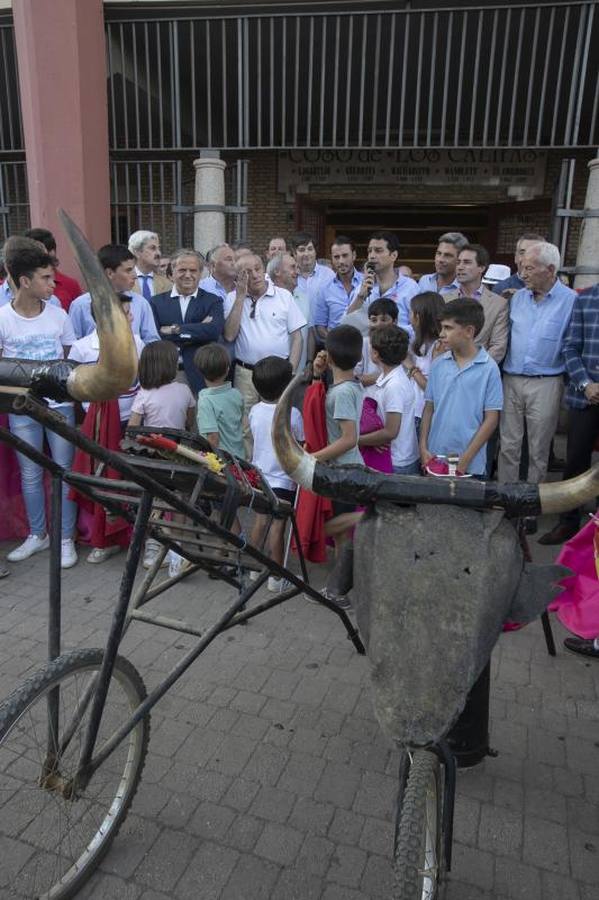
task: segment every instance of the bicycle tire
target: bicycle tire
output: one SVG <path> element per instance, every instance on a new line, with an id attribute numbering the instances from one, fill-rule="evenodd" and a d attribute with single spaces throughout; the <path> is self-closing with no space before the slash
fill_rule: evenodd
<path id="1" fill-rule="evenodd" d="M 443 873 L 442 808 L 441 775 L 439 760 L 433 752 L 417 751 L 410 755 L 405 754 L 400 765 L 400 779 L 394 853 L 394 883 L 393 900 L 435 900 L 438 896 Z"/>
<path id="2" fill-rule="evenodd" d="M 90 681 L 98 675 L 104 653 L 100 648 L 71 651 L 51 662 L 26 681 L 0 705 L 0 834 L 9 840 L 15 851 L 0 862 L 0 884 L 5 896 L 49 900 L 68 900 L 76 895 L 104 857 L 126 816 L 140 781 L 149 743 L 149 716 L 144 717 L 101 765 L 85 786 L 72 793 L 65 787 L 76 770 L 91 705 Z M 100 724 L 96 748 L 100 748 L 115 730 L 126 721 L 147 695 L 144 683 L 134 666 L 124 658 L 117 656 Z M 59 719 L 58 738 L 53 732 L 48 714 L 50 696 L 59 698 Z M 72 726 L 72 736 L 66 740 L 67 726 Z M 15 871 L 15 859 L 25 862 Z"/>

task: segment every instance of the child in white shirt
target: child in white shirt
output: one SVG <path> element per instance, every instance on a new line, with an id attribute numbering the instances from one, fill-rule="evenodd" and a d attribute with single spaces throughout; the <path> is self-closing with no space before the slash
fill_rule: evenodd
<path id="1" fill-rule="evenodd" d="M 251 408 L 249 415 L 249 424 L 253 439 L 252 464 L 261 470 L 267 482 L 277 496 L 293 505 L 295 497 L 296 485 L 283 470 L 274 451 L 271 434 L 273 418 L 277 401 L 292 378 L 292 369 L 289 360 L 274 356 L 265 358 L 256 364 L 252 372 L 252 382 L 261 400 Z M 269 555 L 279 565 L 283 565 L 284 555 L 285 520 L 277 519 L 272 522 L 269 533 Z M 266 515 L 257 514 L 251 531 L 250 543 L 257 547 L 261 546 L 269 519 Z M 291 429 L 297 441 L 304 442 L 302 416 L 294 406 L 291 415 Z M 268 590 L 277 593 L 284 589 L 283 580 L 271 576 L 268 580 Z"/>
<path id="2" fill-rule="evenodd" d="M 391 445 L 393 472 L 399 474 L 420 474 L 419 454 L 414 412 L 415 400 L 413 387 L 402 365 L 407 355 L 409 338 L 407 332 L 394 325 L 388 325 L 374 330 L 371 336 L 371 355 L 374 362 L 379 365 L 382 371 L 376 382 L 376 399 L 378 411 L 385 425 L 382 429 L 360 436 L 359 443 L 360 447 Z"/>

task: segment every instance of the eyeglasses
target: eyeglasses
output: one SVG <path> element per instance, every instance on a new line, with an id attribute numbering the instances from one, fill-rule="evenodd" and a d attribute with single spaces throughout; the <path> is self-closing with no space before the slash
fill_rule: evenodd
<path id="1" fill-rule="evenodd" d="M 250 298 L 251 306 L 250 312 L 249 314 L 249 318 L 254 319 L 255 319 L 256 315 L 256 310 L 258 299 L 258 298 L 254 299 Z"/>

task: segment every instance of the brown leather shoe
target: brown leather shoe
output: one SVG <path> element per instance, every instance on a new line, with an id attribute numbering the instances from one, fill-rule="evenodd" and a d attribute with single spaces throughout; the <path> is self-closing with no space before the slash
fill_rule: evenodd
<path id="1" fill-rule="evenodd" d="M 546 533 L 538 539 L 538 543 L 544 545 L 560 545 L 574 536 L 580 528 L 570 525 L 558 523 L 552 530 Z"/>
<path id="2" fill-rule="evenodd" d="M 599 650 L 595 649 L 593 640 L 578 638 L 566 638 L 564 641 L 564 647 L 570 651 L 588 658 L 592 658 L 599 659 Z"/>

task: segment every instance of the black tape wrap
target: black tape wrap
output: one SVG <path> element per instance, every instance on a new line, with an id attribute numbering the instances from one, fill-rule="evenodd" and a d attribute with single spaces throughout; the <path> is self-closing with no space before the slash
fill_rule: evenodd
<path id="1" fill-rule="evenodd" d="M 359 505 L 365 505 L 378 501 L 386 501 L 399 504 L 447 504 L 470 508 L 502 508 L 508 516 L 532 516 L 541 514 L 538 487 L 532 484 L 520 483 L 507 485 L 480 481 L 476 479 L 462 479 L 389 475 L 359 466 L 336 466 L 317 463 L 315 467 L 312 490 L 317 494 Z"/>
<path id="2" fill-rule="evenodd" d="M 6 359 L 0 359 L 0 385 L 4 386 L 10 393 L 10 388 L 27 388 L 37 397 L 41 398 L 46 397 L 61 402 L 72 399 L 67 389 L 67 382 L 70 375 L 77 364 L 66 360 L 41 361 Z"/>

